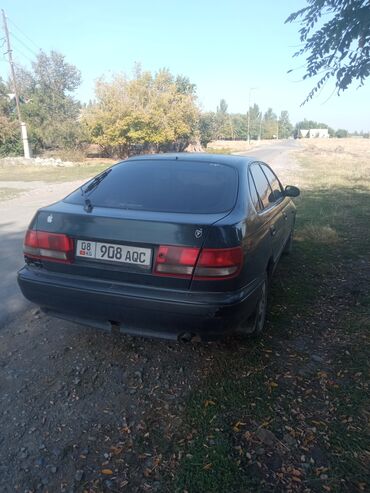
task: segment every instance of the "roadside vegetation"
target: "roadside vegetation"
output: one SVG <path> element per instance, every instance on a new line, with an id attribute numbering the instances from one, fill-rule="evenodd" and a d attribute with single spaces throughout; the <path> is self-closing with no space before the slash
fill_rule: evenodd
<path id="1" fill-rule="evenodd" d="M 347 141 L 341 149 L 334 148 L 329 140 L 307 145 L 296 156 L 301 167 L 282 177 L 285 183 L 295 183 L 303 191 L 297 202 L 298 211 L 294 251 L 289 259 L 282 259 L 271 288 L 271 307 L 267 331 L 260 340 L 225 346 L 223 351 L 209 356 L 204 376 L 188 398 L 185 414 L 185 431 L 175 445 L 180 458 L 174 480 L 177 492 L 263 492 L 270 491 L 341 492 L 366 491 L 369 486 L 369 374 L 370 312 L 369 283 L 370 279 L 369 236 L 370 213 L 369 146 L 365 150 Z"/>
<path id="2" fill-rule="evenodd" d="M 183 151 L 188 148 L 200 149 L 215 140 L 254 142 L 300 136 L 300 130 L 315 128 L 327 128 L 330 136 L 345 137 L 349 135 L 346 129 L 333 130 L 326 123 L 304 120 L 293 125 L 286 110 L 276 113 L 269 107 L 264 113 L 256 102 L 240 113 L 230 113 L 226 100 L 222 98 L 215 111 L 202 111 L 197 95 L 196 85 L 183 75 L 175 75 L 165 68 L 153 73 L 142 69 L 139 64 L 134 67 L 132 74 L 115 73 L 109 80 L 103 77 L 96 82 L 94 99 L 85 104 L 75 99 L 75 93 L 81 82 L 81 74 L 77 67 L 67 62 L 63 54 L 53 51 L 49 53 L 40 51 L 29 69 L 16 66 L 16 75 L 19 94 L 21 117 L 26 122 L 31 150 L 34 156 L 50 156 L 77 161 L 89 156 L 119 159 L 134 154 L 153 152 Z M 10 82 L 0 79 L 0 157 L 23 155 L 13 91 Z"/>
<path id="3" fill-rule="evenodd" d="M 106 162 L 90 163 L 77 163 L 72 166 L 49 166 L 27 165 L 0 165 L 0 182 L 19 181 L 29 182 L 34 181 L 55 182 L 55 183 L 86 179 L 94 176 L 102 171 L 114 163 L 114 161 Z"/>

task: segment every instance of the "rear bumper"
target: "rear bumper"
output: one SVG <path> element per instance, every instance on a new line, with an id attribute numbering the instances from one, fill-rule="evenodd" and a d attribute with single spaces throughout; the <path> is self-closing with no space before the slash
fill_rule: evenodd
<path id="1" fill-rule="evenodd" d="M 236 330 L 242 321 L 254 311 L 259 295 L 260 281 L 256 280 L 241 290 L 226 293 L 178 291 L 142 286 L 137 286 L 121 283 L 113 283 L 96 279 L 53 273 L 25 266 L 18 273 L 18 282 L 23 295 L 29 300 L 37 304 L 52 315 L 96 327 L 110 329 L 113 324 L 118 325 L 122 333 L 176 339 L 186 332 L 205 340 L 210 340 L 227 335 Z"/>

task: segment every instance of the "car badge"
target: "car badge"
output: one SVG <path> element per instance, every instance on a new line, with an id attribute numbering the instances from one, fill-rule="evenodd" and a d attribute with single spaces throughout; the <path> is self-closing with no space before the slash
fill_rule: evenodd
<path id="1" fill-rule="evenodd" d="M 53 221 L 53 216 L 51 213 L 47 218 L 47 222 L 50 223 L 54 222 Z"/>
<path id="2" fill-rule="evenodd" d="M 195 233 L 195 238 L 200 238 L 202 236 L 203 232 L 202 228 L 198 228 L 200 229 L 196 229 L 194 235 Z"/>

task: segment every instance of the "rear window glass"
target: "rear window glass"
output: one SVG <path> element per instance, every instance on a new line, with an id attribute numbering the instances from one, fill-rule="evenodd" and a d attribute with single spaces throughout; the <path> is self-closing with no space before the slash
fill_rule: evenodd
<path id="1" fill-rule="evenodd" d="M 237 171 L 230 166 L 214 163 L 158 160 L 138 161 L 133 160 L 121 163 L 113 167 L 97 186 L 83 195 L 80 189 L 74 192 L 64 200 L 68 203 L 83 204 L 85 198 L 89 198 L 93 206 L 162 212 L 187 213 L 212 213 L 225 212 L 232 209 L 237 198 L 238 178 Z M 81 188 L 86 189 L 91 181 Z"/>

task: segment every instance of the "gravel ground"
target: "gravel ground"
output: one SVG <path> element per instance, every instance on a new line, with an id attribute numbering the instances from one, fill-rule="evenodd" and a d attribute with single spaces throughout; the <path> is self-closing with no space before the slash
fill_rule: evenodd
<path id="1" fill-rule="evenodd" d="M 0 492 L 77 491 L 161 491 L 161 461 L 168 463 L 170 457 L 161 456 L 181 430 L 181 414 L 187 393 L 196 383 L 211 352 L 222 350 L 222 345 L 185 345 L 109 334 L 63 321 L 49 318 L 37 309 L 32 309 L 0 332 L 0 365 L 1 369 L 0 394 Z"/>

